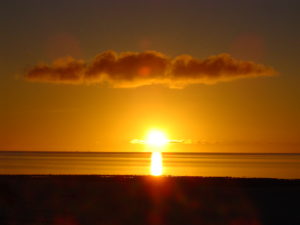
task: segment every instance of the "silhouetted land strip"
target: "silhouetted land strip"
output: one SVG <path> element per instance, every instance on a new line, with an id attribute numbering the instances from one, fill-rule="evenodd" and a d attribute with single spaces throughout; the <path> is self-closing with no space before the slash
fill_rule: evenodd
<path id="1" fill-rule="evenodd" d="M 165 225 L 172 224 L 191 225 L 195 224 L 216 225 L 222 224 L 235 225 L 264 225 L 268 224 L 289 225 L 300 225 L 300 219 L 299 203 L 300 197 L 300 180 L 255 179 L 237 178 L 191 177 L 162 177 L 140 176 L 116 176 L 62 175 L 36 176 L 9 175 L 0 177 L 0 224 L 23 225 L 27 224 L 60 225 L 88 225 L 103 224 L 110 225 L 123 224 L 134 225 L 161 224 Z"/>

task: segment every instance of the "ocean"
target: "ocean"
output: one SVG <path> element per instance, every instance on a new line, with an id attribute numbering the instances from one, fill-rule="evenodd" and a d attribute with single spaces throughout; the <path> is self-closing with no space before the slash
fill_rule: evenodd
<path id="1" fill-rule="evenodd" d="M 53 175 L 60 174 L 116 175 L 151 175 L 151 152 L 145 152 L 138 153 L 128 152 L 33 152 L 18 152 L 0 151 L 0 174 L 32 174 L 36 175 L 49 174 Z M 226 153 L 178 153 L 164 152 L 162 155 L 162 175 L 171 176 L 200 176 L 233 177 L 281 178 L 288 179 L 300 179 L 300 154 L 266 154 Z"/>

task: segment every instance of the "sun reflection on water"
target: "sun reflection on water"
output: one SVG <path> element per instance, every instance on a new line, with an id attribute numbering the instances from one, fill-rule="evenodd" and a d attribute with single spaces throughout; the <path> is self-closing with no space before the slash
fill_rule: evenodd
<path id="1" fill-rule="evenodd" d="M 162 153 L 160 152 L 152 152 L 151 161 L 151 169 L 150 167 L 151 171 L 150 170 L 151 174 L 151 175 L 155 176 L 159 176 L 162 175 L 163 171 L 162 157 Z"/>

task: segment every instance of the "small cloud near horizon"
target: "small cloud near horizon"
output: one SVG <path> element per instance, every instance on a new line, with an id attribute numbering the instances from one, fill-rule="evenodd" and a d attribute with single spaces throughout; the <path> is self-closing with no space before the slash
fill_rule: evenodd
<path id="1" fill-rule="evenodd" d="M 198 143 L 198 141 L 194 141 L 190 139 L 181 139 L 175 140 L 175 139 L 173 140 L 168 140 L 167 143 L 178 144 L 193 144 Z M 129 142 L 132 144 L 146 144 L 146 141 L 142 139 L 133 139 Z"/>
<path id="2" fill-rule="evenodd" d="M 274 75 L 278 73 L 271 67 L 250 61 L 244 61 L 236 59 L 228 54 L 221 54 L 201 59 L 195 58 L 189 55 L 182 55 L 171 58 L 159 52 L 154 51 L 138 52 L 124 52 L 119 54 L 114 51 L 106 51 L 99 54 L 89 62 L 84 60 L 79 60 L 72 57 L 61 58 L 54 61 L 51 65 L 45 64 L 38 64 L 28 69 L 23 76 L 27 81 L 36 82 L 57 83 L 81 85 L 82 84 L 104 84 L 106 83 L 115 88 L 131 88 L 148 85 L 161 84 L 171 88 L 183 88 L 191 84 L 214 84 L 220 82 L 226 82 L 239 79 Z"/>

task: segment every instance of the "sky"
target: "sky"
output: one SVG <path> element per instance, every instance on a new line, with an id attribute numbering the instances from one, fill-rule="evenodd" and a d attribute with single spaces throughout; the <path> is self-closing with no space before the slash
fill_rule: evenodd
<path id="1" fill-rule="evenodd" d="M 22 1 L 2 0 L 0 4 L 0 105 L 0 150 L 51 151 L 143 151 L 145 147 L 138 144 L 132 144 L 131 140 L 144 138 L 148 130 L 154 128 L 164 131 L 170 139 L 184 140 L 184 143 L 169 144 L 167 151 L 227 152 L 300 152 L 300 105 L 299 73 L 300 33 L 298 27 L 300 3 L 296 0 L 279 1 L 275 0 L 206 0 L 113 0 L 109 1 L 93 0 L 54 0 L 50 1 L 32 0 Z"/>

